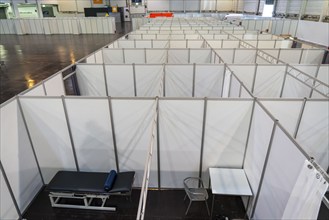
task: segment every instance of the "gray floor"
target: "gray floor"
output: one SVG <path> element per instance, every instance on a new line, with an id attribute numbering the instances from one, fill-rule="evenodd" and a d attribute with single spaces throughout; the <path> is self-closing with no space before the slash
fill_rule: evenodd
<path id="1" fill-rule="evenodd" d="M 26 35 L 22 36 L 14 35 L 0 35 L 0 61 L 4 61 L 5 65 L 1 67 L 0 76 L 0 104 L 37 83 L 45 79 L 53 74 L 87 55 L 112 42 L 122 36 L 131 31 L 131 22 L 117 23 L 117 34 L 81 35 Z"/>

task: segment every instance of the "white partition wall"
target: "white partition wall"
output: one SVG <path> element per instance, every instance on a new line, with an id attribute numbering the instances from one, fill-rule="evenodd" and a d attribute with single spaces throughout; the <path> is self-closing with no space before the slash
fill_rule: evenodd
<path id="1" fill-rule="evenodd" d="M 65 98 L 66 107 L 74 144 L 78 163 L 79 165 L 80 171 L 95 172 L 108 172 L 111 170 L 117 170 L 115 153 L 113 143 L 109 106 L 109 102 L 107 98 L 88 99 L 72 98 Z"/>
<path id="2" fill-rule="evenodd" d="M 16 210 L 15 206 L 11 197 L 8 189 L 6 183 L 2 174 L 2 172 L 0 172 L 0 212 L 0 218 L 3 219 L 19 219 L 19 216 Z"/>
<path id="3" fill-rule="evenodd" d="M 23 113 L 25 117 L 32 141 L 39 163 L 44 180 L 47 185 L 59 169 L 71 170 L 77 170 L 73 153 L 72 146 L 70 140 L 67 123 L 65 116 L 61 98 L 37 98 L 21 97 L 20 101 L 23 109 Z"/>
<path id="4" fill-rule="evenodd" d="M 90 96 L 105 96 L 106 94 L 106 90 L 104 81 L 104 72 L 103 65 L 93 64 L 78 64 L 76 68 L 76 72 L 78 81 L 80 87 L 79 87 L 81 95 Z"/>
<path id="5" fill-rule="evenodd" d="M 0 134 L 1 138 L 0 147 L 0 157 L 2 165 L 6 172 L 7 177 L 15 198 L 18 204 L 18 207 L 22 213 L 27 207 L 34 197 L 39 191 L 43 185 L 42 179 L 38 170 L 37 163 L 33 154 L 32 147 L 29 141 L 28 135 L 24 125 L 23 119 L 16 99 L 0 109 Z M 14 207 L 10 207 L 11 199 L 6 192 L 7 188 L 5 183 L 1 181 L 1 207 L 5 209 L 1 209 L 1 219 L 12 219 L 8 217 L 13 215 L 16 211 Z M 13 208 L 14 211 L 10 210 Z"/>
<path id="6" fill-rule="evenodd" d="M 136 81 L 136 95 L 140 97 L 151 97 L 162 96 L 163 94 L 163 90 L 161 87 L 161 81 L 163 86 L 164 76 L 164 66 L 162 65 L 135 65 Z"/>
<path id="7" fill-rule="evenodd" d="M 200 65 L 200 64 L 195 66 L 195 91 L 194 96 L 197 97 L 221 97 L 222 93 L 222 88 L 224 77 L 225 72 L 225 68 L 224 65 Z"/>
<path id="8" fill-rule="evenodd" d="M 134 170 L 136 174 L 134 185 L 141 188 L 145 163 L 151 139 L 151 121 L 155 112 L 156 103 L 155 100 L 116 100 L 112 100 L 113 115 L 117 146 L 120 171 L 127 171 Z M 157 168 L 157 160 L 156 156 L 153 156 L 149 184 L 150 187 L 157 187 L 158 185 L 156 172 Z M 153 155 L 158 155 L 156 150 L 154 147 Z"/>
<path id="9" fill-rule="evenodd" d="M 310 100 L 306 102 L 306 103 L 301 120 L 298 131 L 296 139 L 303 147 L 308 154 L 312 157 L 326 170 L 328 169 L 329 165 L 329 123 L 329 104 L 328 100 L 318 101 L 314 101 Z"/>
<path id="10" fill-rule="evenodd" d="M 58 96 L 65 95 L 65 90 L 63 82 L 63 78 L 61 73 L 60 73 L 55 76 L 49 79 L 44 82 L 45 91 L 47 96 Z"/>
<path id="11" fill-rule="evenodd" d="M 161 187 L 166 188 L 183 188 L 183 179 L 189 176 L 198 176 L 200 163 L 201 141 L 202 127 L 204 103 L 204 100 L 160 100 L 159 103 L 160 110 L 159 115 L 160 143 L 160 163 Z"/>
<path id="12" fill-rule="evenodd" d="M 193 84 L 193 65 L 166 65 L 165 68 L 165 96 L 168 97 L 190 97 L 192 96 Z"/>
<path id="13" fill-rule="evenodd" d="M 131 65 L 105 65 L 106 75 L 107 84 L 108 88 L 108 94 L 109 96 L 120 97 L 133 97 L 134 95 L 134 82 L 133 77 L 134 79 L 133 66 Z"/>
<path id="14" fill-rule="evenodd" d="M 243 161 L 249 125 L 251 116 L 253 101 L 251 100 L 227 100 L 208 100 L 207 105 L 205 132 L 204 153 L 203 151 L 202 177 L 204 182 L 208 185 L 209 177 L 208 167 L 215 167 L 241 168 Z"/>

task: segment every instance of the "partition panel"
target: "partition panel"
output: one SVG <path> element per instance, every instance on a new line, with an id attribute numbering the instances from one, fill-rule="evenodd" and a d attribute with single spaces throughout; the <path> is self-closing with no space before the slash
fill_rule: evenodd
<path id="1" fill-rule="evenodd" d="M 136 48 L 152 48 L 152 45 L 154 41 L 148 40 L 145 40 L 141 41 L 136 41 L 135 49 Z"/>
<path id="2" fill-rule="evenodd" d="M 45 183 L 48 184 L 58 170 L 76 170 L 72 148 L 62 102 L 61 98 L 36 98 L 22 97 L 20 100 L 29 131 L 32 139 L 32 141 Z"/>
<path id="3" fill-rule="evenodd" d="M 167 55 L 167 50 L 163 49 L 153 49 L 149 50 L 146 50 L 146 63 L 149 64 L 158 64 L 167 63 L 168 56 Z"/>
<path id="4" fill-rule="evenodd" d="M 289 135 L 294 135 L 294 134 L 297 124 L 299 117 L 300 112 L 303 104 L 303 100 L 301 99 L 299 100 L 275 100 L 277 101 L 271 100 L 261 100 L 262 104 L 272 113 L 275 118 L 279 120 L 281 125 L 291 134 Z"/>
<path id="5" fill-rule="evenodd" d="M 94 57 L 95 55 L 95 63 L 99 64 L 103 64 L 104 63 L 103 58 L 103 54 L 102 50 L 98 50 L 100 51 L 95 52 Z"/>
<path id="6" fill-rule="evenodd" d="M 141 187 L 146 159 L 147 157 L 152 135 L 152 121 L 154 116 L 156 104 L 155 100 L 118 100 L 114 99 L 112 102 L 113 114 L 116 139 L 120 172 L 127 171 L 135 171 L 136 173 L 134 184 L 135 187 Z M 149 183 L 149 187 L 158 187 L 157 174 L 156 176 L 157 170 L 157 148 L 153 146 L 153 153 L 150 176 Z"/>
<path id="7" fill-rule="evenodd" d="M 215 49 L 215 51 L 221 58 L 225 63 L 233 63 L 234 51 L 233 49 Z"/>
<path id="8" fill-rule="evenodd" d="M 312 89 L 301 82 L 289 75 L 287 75 L 286 78 L 283 90 L 282 97 L 284 98 L 309 97 L 311 90 Z"/>
<path id="9" fill-rule="evenodd" d="M 160 119 L 159 117 L 160 140 L 160 162 L 161 188 L 183 188 L 183 180 L 187 177 L 194 176 L 198 176 L 200 163 L 201 141 L 202 127 L 204 103 L 204 100 L 159 100 L 159 111 Z"/>
<path id="10" fill-rule="evenodd" d="M 204 41 L 202 40 L 188 40 L 188 46 L 186 47 L 191 48 L 203 48 L 204 46 L 203 47 Z"/>
<path id="11" fill-rule="evenodd" d="M 302 55 L 300 63 L 307 64 L 321 64 L 322 62 L 323 56 L 324 58 L 324 52 L 326 51 L 322 50 L 309 49 L 305 49 L 302 51 Z"/>
<path id="12" fill-rule="evenodd" d="M 117 41 L 118 45 L 118 48 L 135 48 L 135 45 L 134 40 L 119 40 Z"/>
<path id="13" fill-rule="evenodd" d="M 169 47 L 172 48 L 187 48 L 187 43 L 186 45 L 187 41 L 185 40 L 171 40 L 169 41 L 170 45 Z"/>
<path id="14" fill-rule="evenodd" d="M 190 50 L 190 56 L 189 63 L 200 63 L 202 64 L 207 63 L 211 63 L 211 56 L 212 50 L 208 49 L 199 49 L 193 50 L 194 49 Z"/>
<path id="15" fill-rule="evenodd" d="M 130 64 L 134 63 L 138 64 L 142 63 L 146 63 L 146 53 L 144 49 L 125 49 L 124 52 L 124 59 L 125 63 Z"/>
<path id="16" fill-rule="evenodd" d="M 165 68 L 165 89 L 166 93 L 165 96 L 168 97 L 191 97 L 192 95 L 193 81 L 193 65 L 166 65 Z"/>
<path id="17" fill-rule="evenodd" d="M 234 58 L 234 63 L 246 64 L 251 63 L 255 63 L 256 54 L 256 50 L 252 50 L 248 49 L 246 50 L 242 49 L 238 49 L 235 51 Z"/>
<path id="18" fill-rule="evenodd" d="M 293 188 L 306 158 L 295 145 L 281 129 L 277 126 L 273 139 L 273 141 L 263 181 L 255 211 L 254 217 L 257 219 L 281 219 Z"/>
<path id="19" fill-rule="evenodd" d="M 257 69 L 256 79 L 255 80 L 254 95 L 258 97 L 280 97 L 281 90 L 285 73 L 286 69 L 286 65 L 259 65 Z"/>
<path id="20" fill-rule="evenodd" d="M 295 65 L 297 64 L 293 65 L 290 66 L 292 66 L 299 70 L 312 76 L 315 77 L 316 74 L 318 70 L 318 65 L 311 65 L 299 64 Z M 297 72 L 298 73 L 294 74 L 295 76 L 299 73 Z"/>
<path id="21" fill-rule="evenodd" d="M 273 121 L 258 104 L 255 104 L 254 110 L 253 112 L 250 130 L 249 139 L 247 145 L 243 167 L 250 184 L 254 196 L 252 199 L 252 207 L 254 203 L 254 199 L 258 189 L 265 160 L 265 158 L 268 148 L 271 136 L 271 134 L 274 122 Z M 250 209 L 248 213 L 250 216 Z"/>
<path id="22" fill-rule="evenodd" d="M 20 219 L 19 218 L 19 216 L 16 210 L 15 206 L 8 189 L 4 178 L 2 174 L 2 172 L 0 172 L 0 214 L 0 218 L 4 220 Z"/>
<path id="23" fill-rule="evenodd" d="M 44 84 L 47 96 L 58 96 L 65 95 L 65 89 L 64 87 L 62 73 L 60 73 L 50 79 L 44 82 Z"/>
<path id="24" fill-rule="evenodd" d="M 153 48 L 168 48 L 169 46 L 169 41 L 167 40 L 155 40 L 157 41 L 153 41 Z M 148 50 L 147 53 L 148 54 L 150 50 Z M 148 58 L 147 61 L 149 61 Z"/>
<path id="25" fill-rule="evenodd" d="M 168 63 L 173 64 L 184 64 L 188 63 L 189 59 L 189 50 L 187 49 L 169 49 L 168 52 Z M 192 50 L 191 51 L 192 53 Z"/>
<path id="26" fill-rule="evenodd" d="M 329 85 L 329 65 L 321 65 L 319 68 L 317 76 L 317 79 Z M 312 98 L 323 98 L 323 95 L 316 93 L 318 92 L 313 91 L 312 96 Z M 323 89 L 326 91 L 320 91 L 323 92 L 325 94 L 329 94 L 329 89 Z"/>
<path id="27" fill-rule="evenodd" d="M 318 101 L 314 101 L 310 100 L 306 102 L 306 103 L 297 135 L 296 139 L 303 147 L 305 151 L 319 163 L 324 170 L 327 170 L 329 166 L 329 123 L 328 125 L 329 119 L 329 105 L 328 100 Z"/>
<path id="28" fill-rule="evenodd" d="M 79 165 L 81 171 L 94 172 L 108 172 L 113 169 L 116 170 L 115 155 L 114 151 L 111 124 L 108 99 L 89 99 L 65 98 L 69 120 L 78 161 Z"/>
<path id="29" fill-rule="evenodd" d="M 163 79 L 164 69 L 163 65 L 137 65 L 135 66 L 136 78 L 136 84 L 137 96 L 140 97 L 150 97 L 163 96 L 162 88 L 160 91 L 160 86 L 161 82 Z"/>
<path id="30" fill-rule="evenodd" d="M 255 70 L 256 66 L 254 65 L 237 65 L 231 64 L 233 65 L 229 65 L 229 66 L 234 73 L 243 83 L 247 88 L 251 91 L 253 83 L 254 76 L 255 74 Z"/>
<path id="31" fill-rule="evenodd" d="M 279 55 L 279 59 L 286 63 L 296 64 L 300 63 L 300 59 L 302 51 L 301 49 L 289 49 L 291 50 L 285 49 L 281 49 Z"/>
<path id="32" fill-rule="evenodd" d="M 209 173 L 208 168 L 213 167 L 242 168 L 243 160 L 247 137 L 253 102 L 252 100 L 246 100 L 242 101 L 238 100 L 208 100 L 207 109 L 207 116 L 205 128 L 205 137 L 202 170 L 203 168 L 202 178 L 206 185 L 208 185 L 209 179 Z"/>
<path id="33" fill-rule="evenodd" d="M 43 185 L 42 181 L 27 133 L 20 110 L 18 106 L 17 99 L 14 100 L 0 108 L 0 136 L 1 136 L 0 158 L 16 200 L 20 210 L 22 213 L 27 207 L 34 197 L 42 187 Z M 1 185 L 2 189 L 5 185 Z M 7 202 L 8 200 L 0 200 Z"/>
<path id="34" fill-rule="evenodd" d="M 195 72 L 195 97 L 221 97 L 223 80 L 224 78 L 224 71 L 225 73 L 224 65 L 202 65 L 200 64 L 195 66 L 196 67 Z"/>
<path id="35" fill-rule="evenodd" d="M 45 92 L 42 84 L 40 84 L 38 85 L 33 87 L 25 93 L 22 95 L 27 96 L 45 96 Z"/>
<path id="36" fill-rule="evenodd" d="M 104 73 L 103 65 L 95 64 L 77 64 L 76 67 L 76 74 L 78 82 L 80 94 L 84 96 L 105 96 L 106 94 L 105 84 Z"/>
<path id="37" fill-rule="evenodd" d="M 133 65 L 105 65 L 106 75 L 107 84 L 108 88 L 108 94 L 109 96 L 120 97 L 133 97 L 134 95 L 134 80 Z"/>
<path id="38" fill-rule="evenodd" d="M 105 64 L 112 64 L 110 63 L 117 64 L 122 64 L 124 63 L 123 50 L 121 49 L 103 49 L 103 59 Z"/>

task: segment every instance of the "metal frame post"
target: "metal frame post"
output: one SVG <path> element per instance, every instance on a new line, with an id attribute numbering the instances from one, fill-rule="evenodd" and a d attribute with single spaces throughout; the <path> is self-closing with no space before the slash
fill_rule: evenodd
<path id="1" fill-rule="evenodd" d="M 202 176 L 202 171 L 203 155 L 204 147 L 205 131 L 206 127 L 207 113 L 207 101 L 208 103 L 207 97 L 204 98 L 204 102 L 203 119 L 202 130 L 201 143 L 200 156 L 199 173 L 199 178 L 203 177 Z"/>
<path id="2" fill-rule="evenodd" d="M 133 70 L 133 76 L 134 90 L 134 96 L 136 97 L 137 96 L 137 92 L 136 79 L 135 64 L 135 63 L 132 64 Z"/>
<path id="3" fill-rule="evenodd" d="M 254 91 L 255 83 L 257 75 L 258 65 L 256 62 L 255 67 L 254 74 L 251 88 L 251 92 L 253 95 Z"/>
<path id="4" fill-rule="evenodd" d="M 196 70 L 196 63 L 193 63 L 193 72 L 192 87 L 192 97 L 196 96 L 195 95 L 195 84 Z"/>
<path id="5" fill-rule="evenodd" d="M 104 78 L 105 86 L 106 96 L 109 96 L 108 87 L 107 81 L 106 70 L 105 63 L 103 63 L 103 70 Z"/>
<path id="6" fill-rule="evenodd" d="M 288 69 L 288 64 L 286 64 L 286 66 L 283 80 L 280 92 L 280 96 L 279 97 L 281 98 L 283 94 L 285 83 L 288 72 L 287 73 Z"/>
<path id="7" fill-rule="evenodd" d="M 113 143 L 114 150 L 115 156 L 116 165 L 117 169 L 117 172 L 120 172 L 118 156 L 117 149 L 116 137 L 115 132 L 114 120 L 112 119 L 114 118 L 113 115 L 112 100 L 110 95 L 108 98 L 109 110 L 111 123 L 111 127 Z"/>
<path id="8" fill-rule="evenodd" d="M 243 169 L 244 167 L 244 165 L 247 151 L 249 143 L 250 134 L 252 125 L 253 119 L 255 109 L 256 99 L 258 98 L 254 98 L 251 112 L 251 116 L 250 118 L 248 130 L 246 143 L 245 148 L 243 159 L 242 166 Z"/>
<path id="9" fill-rule="evenodd" d="M 307 98 L 304 98 L 301 108 L 298 118 L 296 125 L 296 126 L 293 137 L 296 139 L 298 133 L 299 127 L 301 122 L 305 107 L 306 106 Z"/>
<path id="10" fill-rule="evenodd" d="M 161 161 L 160 152 L 160 132 L 159 115 L 159 100 L 157 103 L 157 110 L 158 108 L 157 115 L 157 158 L 158 174 L 158 189 L 161 189 L 161 166 L 160 159 Z"/>

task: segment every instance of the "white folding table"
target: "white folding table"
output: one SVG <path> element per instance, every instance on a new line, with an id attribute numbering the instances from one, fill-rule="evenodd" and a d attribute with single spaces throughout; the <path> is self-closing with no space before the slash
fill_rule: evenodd
<path id="1" fill-rule="evenodd" d="M 211 219 L 213 214 L 214 201 L 215 195 L 222 195 L 243 196 L 249 196 L 248 201 L 247 207 L 248 207 L 250 198 L 253 195 L 247 178 L 245 173 L 243 169 L 221 168 L 209 168 L 211 186 L 213 197 L 211 212 Z"/>

